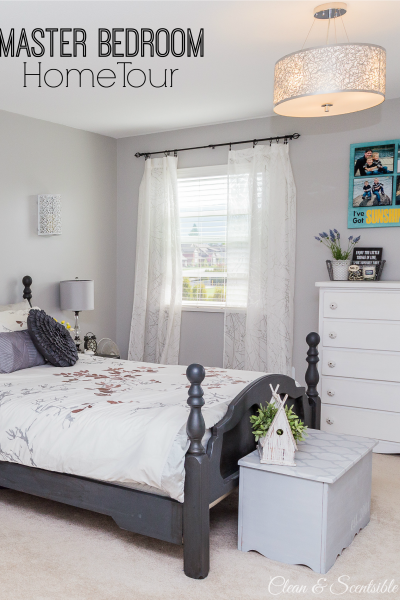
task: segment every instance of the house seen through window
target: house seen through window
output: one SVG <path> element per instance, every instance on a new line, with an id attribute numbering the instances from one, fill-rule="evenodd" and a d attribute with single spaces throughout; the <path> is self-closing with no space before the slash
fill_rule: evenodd
<path id="1" fill-rule="evenodd" d="M 226 242 L 227 220 L 227 172 L 225 166 L 216 166 L 191 169 L 178 169 L 178 192 L 180 211 L 180 223 L 183 277 L 182 299 L 184 304 L 191 305 L 226 306 Z"/>

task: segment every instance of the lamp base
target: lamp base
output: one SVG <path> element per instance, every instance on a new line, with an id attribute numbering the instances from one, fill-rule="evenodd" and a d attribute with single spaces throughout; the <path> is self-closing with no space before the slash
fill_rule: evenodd
<path id="1" fill-rule="evenodd" d="M 75 311 L 75 315 L 74 336 L 74 340 L 77 350 L 78 353 L 84 353 L 83 349 L 81 349 L 81 347 L 82 341 L 80 337 L 79 318 L 79 311 Z"/>

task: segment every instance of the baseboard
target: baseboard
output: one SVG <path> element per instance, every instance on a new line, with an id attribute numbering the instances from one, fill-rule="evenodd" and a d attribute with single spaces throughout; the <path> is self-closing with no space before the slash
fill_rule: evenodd
<path id="1" fill-rule="evenodd" d="M 377 445 L 373 450 L 374 453 L 387 454 L 400 454 L 400 443 L 381 440 L 379 440 Z"/>

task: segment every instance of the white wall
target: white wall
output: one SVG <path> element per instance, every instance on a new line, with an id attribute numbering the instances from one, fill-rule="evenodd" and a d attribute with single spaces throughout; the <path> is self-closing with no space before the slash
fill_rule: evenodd
<path id="1" fill-rule="evenodd" d="M 294 360 L 297 379 L 303 380 L 306 353 L 305 336 L 317 327 L 318 294 L 314 286 L 315 281 L 327 279 L 325 261 L 329 256 L 328 251 L 315 242 L 314 235 L 329 228 L 337 228 L 344 237 L 351 234 L 347 229 L 347 212 L 350 144 L 400 138 L 400 99 L 394 99 L 370 110 L 343 116 L 314 119 L 298 119 L 274 117 L 127 138 L 118 140 L 118 199 L 117 340 L 124 354 L 127 352 L 133 296 L 138 190 L 143 171 L 144 159 L 135 159 L 134 154 L 139 151 L 150 151 L 264 137 L 299 132 L 302 137 L 291 143 L 290 152 L 297 189 L 297 262 L 295 296 L 295 327 Z M 223 346 L 223 316 L 207 313 L 184 313 L 182 323 L 180 363 L 201 362 L 208 366 L 221 366 Z M 361 235 L 362 244 L 368 246 L 382 246 L 387 260 L 383 280 L 400 280 L 400 227 L 350 231 Z M 188 167 L 227 163 L 227 147 L 179 153 L 179 167 Z"/>
<path id="2" fill-rule="evenodd" d="M 92 330 L 98 337 L 116 337 L 116 140 L 106 137 L 7 112 L 0 110 L 0 304 L 22 300 L 22 277 L 27 274 L 33 277 L 33 302 L 57 318 L 63 317 L 73 323 L 73 313 L 61 314 L 59 302 L 59 281 L 76 277 L 95 280 L 95 311 L 81 313 L 82 333 Z M 42 193 L 59 193 L 62 197 L 62 236 L 37 236 L 37 195 Z"/>

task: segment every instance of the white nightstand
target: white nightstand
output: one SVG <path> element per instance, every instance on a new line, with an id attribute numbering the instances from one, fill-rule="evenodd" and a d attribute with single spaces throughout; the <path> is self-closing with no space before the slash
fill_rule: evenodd
<path id="1" fill-rule="evenodd" d="M 378 443 L 374 440 L 347 435 L 333 434 L 315 430 L 308 430 L 308 439 L 298 443 L 298 451 L 295 455 L 295 467 L 261 464 L 257 450 L 240 460 L 238 549 L 244 551 L 255 550 L 273 560 L 289 564 L 304 564 L 319 573 L 326 573 L 334 564 L 338 555 L 350 544 L 357 533 L 370 522 L 370 511 L 372 459 L 372 449 Z"/>

